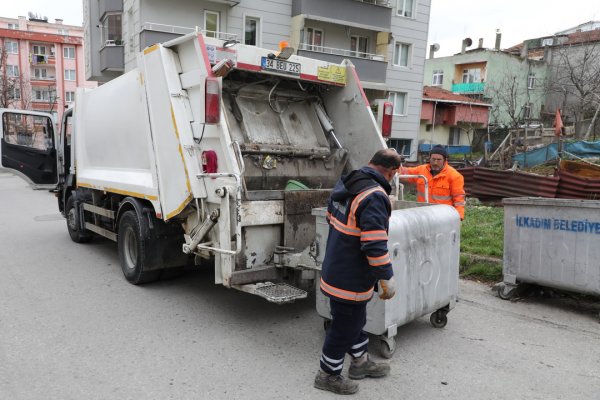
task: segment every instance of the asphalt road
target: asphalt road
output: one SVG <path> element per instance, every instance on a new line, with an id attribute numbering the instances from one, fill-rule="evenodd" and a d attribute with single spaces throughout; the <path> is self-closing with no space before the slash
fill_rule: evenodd
<path id="1" fill-rule="evenodd" d="M 312 388 L 324 335 L 322 321 L 314 309 L 314 297 L 291 305 L 277 306 L 253 296 L 212 284 L 213 270 L 197 268 L 179 278 L 139 287 L 128 284 L 122 276 L 114 243 L 101 239 L 82 246 L 71 242 L 53 196 L 47 192 L 30 190 L 22 180 L 0 172 L 0 400 L 46 399 L 323 399 L 337 397 Z M 447 327 L 435 330 L 426 316 L 400 328 L 397 337 L 398 350 L 391 361 L 392 373 L 387 379 L 362 381 L 356 399 L 600 399 L 600 323 L 596 312 L 537 297 L 513 303 L 495 297 L 489 287 L 471 282 L 460 282 L 460 302 L 450 314 Z"/>

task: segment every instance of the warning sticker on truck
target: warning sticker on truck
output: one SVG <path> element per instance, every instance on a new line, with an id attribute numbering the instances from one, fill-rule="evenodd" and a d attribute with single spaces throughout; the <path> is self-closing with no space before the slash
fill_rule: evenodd
<path id="1" fill-rule="evenodd" d="M 318 67 L 317 78 L 322 81 L 326 81 L 344 85 L 346 84 L 346 68 L 340 66 L 334 65 L 330 65 L 327 67 Z"/>

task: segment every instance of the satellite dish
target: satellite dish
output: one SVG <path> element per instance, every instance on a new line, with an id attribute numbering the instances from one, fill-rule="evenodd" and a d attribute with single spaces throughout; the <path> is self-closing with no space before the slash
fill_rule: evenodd
<path id="1" fill-rule="evenodd" d="M 435 43 L 431 46 L 433 46 L 433 50 L 437 52 L 438 50 L 439 52 L 440 46 L 438 43 Z"/>
<path id="2" fill-rule="evenodd" d="M 465 38 L 463 41 L 463 43 L 467 46 L 465 47 L 470 47 L 472 44 L 472 39 L 470 38 Z"/>

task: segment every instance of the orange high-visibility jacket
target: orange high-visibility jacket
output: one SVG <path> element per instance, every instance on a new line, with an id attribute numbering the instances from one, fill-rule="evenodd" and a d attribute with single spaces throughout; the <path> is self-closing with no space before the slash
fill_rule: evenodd
<path id="1" fill-rule="evenodd" d="M 404 166 L 398 173 L 412 175 L 423 175 L 427 178 L 429 186 L 429 202 L 439 204 L 445 204 L 453 206 L 459 213 L 461 220 L 464 219 L 465 193 L 464 188 L 464 180 L 463 176 L 446 162 L 442 170 L 434 177 L 431 173 L 431 168 L 430 164 L 425 164 L 415 167 L 408 168 Z M 417 201 L 421 202 L 425 202 L 425 186 L 423 180 L 414 178 L 408 181 L 417 183 Z"/>

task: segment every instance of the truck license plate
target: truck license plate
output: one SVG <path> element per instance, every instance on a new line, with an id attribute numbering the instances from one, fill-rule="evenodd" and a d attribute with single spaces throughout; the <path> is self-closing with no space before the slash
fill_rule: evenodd
<path id="1" fill-rule="evenodd" d="M 279 72 L 294 75 L 300 75 L 301 69 L 301 64 L 280 60 L 274 59 L 270 59 L 266 57 L 261 57 L 261 66 L 263 70 L 267 70 Z"/>

